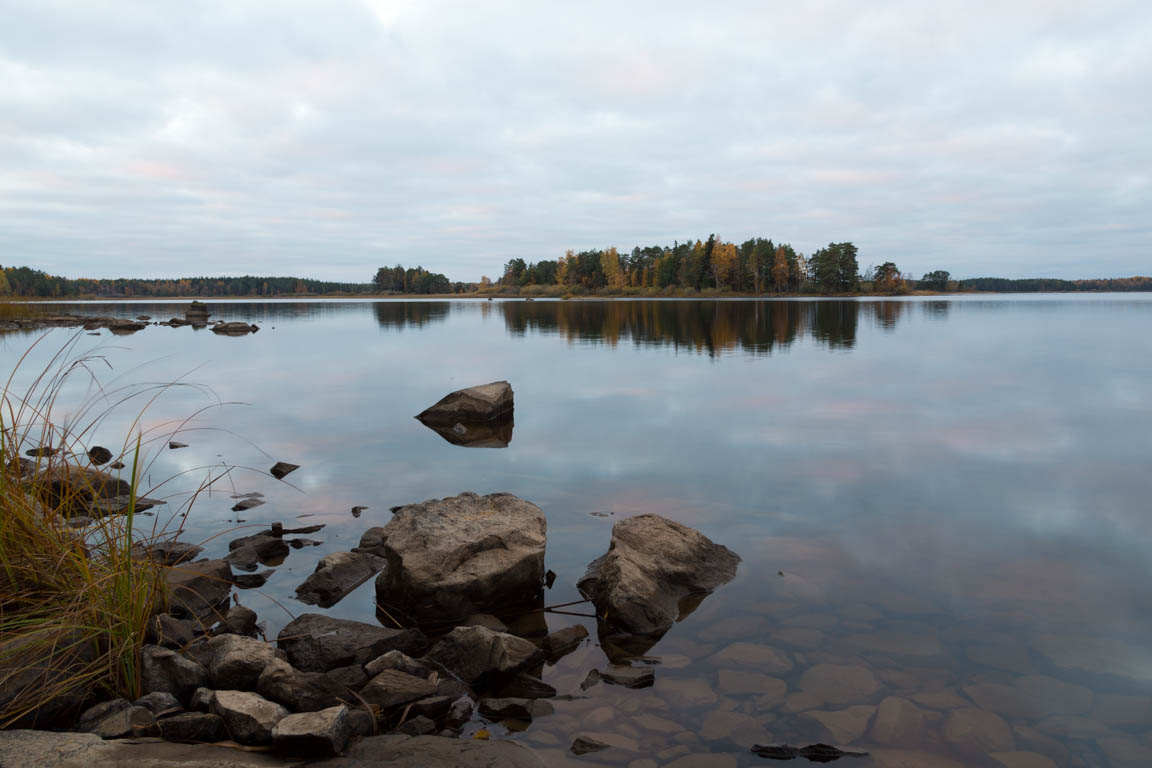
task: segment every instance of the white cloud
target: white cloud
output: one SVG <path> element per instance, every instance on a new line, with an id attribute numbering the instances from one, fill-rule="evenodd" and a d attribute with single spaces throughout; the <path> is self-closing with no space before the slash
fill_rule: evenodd
<path id="1" fill-rule="evenodd" d="M 556 258 L 564 249 L 661 243 L 718 232 L 733 240 L 764 234 L 809 251 L 833 240 L 854 239 L 865 263 L 891 259 L 914 273 L 1092 276 L 1147 272 L 1152 192 L 1143 169 L 1152 166 L 1146 127 L 1152 120 L 1152 12 L 1145 3 L 1002 2 L 992 3 L 731 3 L 719 8 L 668 3 L 554 5 L 504 2 L 473 4 L 379 0 L 324 3 L 84 3 L 0 2 L 0 262 L 31 264 L 55 273 L 97 276 L 237 272 L 295 273 L 340 279 L 367 279 L 380 263 L 422 263 L 460 280 L 496 273 L 507 258 Z"/>

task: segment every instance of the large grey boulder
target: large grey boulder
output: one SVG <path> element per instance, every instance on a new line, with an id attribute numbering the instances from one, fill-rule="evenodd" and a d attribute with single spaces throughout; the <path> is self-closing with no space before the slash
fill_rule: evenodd
<path id="1" fill-rule="evenodd" d="M 740 557 L 725 547 L 714 543 L 695 530 L 657 515 L 645 514 L 620 521 L 614 524 L 609 552 L 592 562 L 577 588 L 595 604 L 598 613 L 612 629 L 629 635 L 656 636 L 663 634 L 681 617 L 681 600 L 706 594 L 731 580 L 735 576 Z"/>
<path id="2" fill-rule="evenodd" d="M 274 745 L 279 751 L 293 755 L 335 755 L 343 752 L 352 734 L 352 725 L 347 707 L 341 705 L 318 711 L 289 715 L 275 725 L 272 735 Z"/>
<path id="3" fill-rule="evenodd" d="M 442 425 L 451 426 L 457 423 L 473 423 L 494 421 L 511 415 L 514 407 L 514 398 L 512 389 L 508 381 L 498 381 L 453 392 L 416 416 L 418 420 L 428 425 Z"/>
<path id="4" fill-rule="evenodd" d="M 399 507 L 385 528 L 383 545 L 388 565 L 376 580 L 377 600 L 387 610 L 395 608 L 419 622 L 437 623 L 458 620 L 473 614 L 507 609 L 519 605 L 532 605 L 542 598 L 547 525 L 543 512 L 536 505 L 505 492 L 481 496 L 471 493 Z"/>
<path id="5" fill-rule="evenodd" d="M 307 604 L 316 604 L 323 608 L 330 608 L 359 586 L 384 568 L 386 561 L 383 557 L 364 552 L 334 552 L 322 557 L 315 570 L 296 590 L 296 598 Z"/>
<path id="6" fill-rule="evenodd" d="M 239 743 L 250 745 L 268 744 L 272 739 L 272 733 L 276 724 L 289 714 L 285 708 L 254 693 L 228 690 L 215 692 L 212 698 L 211 711 L 223 720 L 228 730 Z"/>
<path id="7" fill-rule="evenodd" d="M 292 666 L 303 671 L 323 672 L 355 664 L 363 665 L 393 649 L 407 653 L 418 653 L 426 646 L 427 638 L 417 629 L 397 630 L 355 621 L 339 619 L 320 614 L 303 614 L 282 628 L 277 639 L 277 646 L 285 652 Z"/>
<path id="8" fill-rule="evenodd" d="M 496 686 L 509 681 L 516 673 L 542 661 L 545 655 L 531 641 L 506 633 L 499 633 L 480 626 L 456 627 L 441 639 L 422 660 L 444 669 L 468 684 L 480 687 Z"/>
<path id="9" fill-rule="evenodd" d="M 225 688 L 235 690 L 252 691 L 256 689 L 257 682 L 263 672 L 276 658 L 276 650 L 264 642 L 239 635 L 225 634 L 215 639 L 216 651 L 209 666 L 210 679 L 213 687 L 218 689 Z"/>

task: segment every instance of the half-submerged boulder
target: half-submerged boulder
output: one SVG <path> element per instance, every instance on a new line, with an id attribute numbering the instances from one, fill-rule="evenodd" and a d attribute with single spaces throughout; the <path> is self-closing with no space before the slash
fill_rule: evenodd
<path id="1" fill-rule="evenodd" d="M 206 325 L 209 317 L 209 311 L 207 305 L 198 301 L 194 300 L 189 308 L 185 311 L 185 322 L 195 325 Z"/>
<path id="2" fill-rule="evenodd" d="M 392 520 L 383 528 L 383 547 L 388 565 L 376 581 L 377 600 L 386 611 L 395 607 L 418 622 L 430 624 L 454 622 L 475 613 L 499 613 L 535 604 L 542 598 L 547 525 L 543 513 L 536 505 L 505 492 L 482 496 L 468 492 L 457 496 L 398 507 Z"/>
<path id="3" fill-rule="evenodd" d="M 695 530 L 657 515 L 646 514 L 619 521 L 614 525 L 609 552 L 592 562 L 577 588 L 595 604 L 598 613 L 613 633 L 658 638 L 699 603 L 699 599 L 734 578 L 740 558 L 724 546 L 716 544 Z"/>
<path id="4" fill-rule="evenodd" d="M 374 554 L 363 552 L 333 552 L 321 558 L 315 570 L 296 590 L 297 599 L 307 604 L 316 604 L 323 608 L 330 608 L 359 586 L 377 573 L 385 566 L 386 560 Z"/>
<path id="5" fill-rule="evenodd" d="M 260 329 L 257 325 L 241 322 L 220 322 L 210 328 L 213 333 L 222 335 L 235 336 L 241 336 L 256 332 Z"/>
<path id="6" fill-rule="evenodd" d="M 511 416 L 514 406 L 513 391 L 508 381 L 499 381 L 452 392 L 415 417 L 426 425 L 444 425 L 450 427 L 458 423 L 464 424 L 488 422 Z"/>

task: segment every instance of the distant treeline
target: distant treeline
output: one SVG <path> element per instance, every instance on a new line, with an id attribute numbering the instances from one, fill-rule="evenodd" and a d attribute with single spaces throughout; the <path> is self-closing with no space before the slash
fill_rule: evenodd
<path id="1" fill-rule="evenodd" d="M 55 276 L 27 267 L 0 267 L 0 296 L 47 298 L 63 298 L 89 296 L 110 297 L 149 297 L 182 296 L 196 297 L 249 296 L 296 294 L 368 293 L 374 290 L 374 285 L 363 283 L 342 283 L 291 277 L 195 277 L 175 279 L 98 279 L 80 278 L 74 279 Z"/>
<path id="2" fill-rule="evenodd" d="M 1142 276 L 1134 276 L 1129 278 L 1067 280 L 1043 278 L 1015 279 L 988 277 L 966 279 L 959 282 L 959 289 L 969 291 L 1023 293 L 1040 292 L 1072 292 L 1089 291 L 1114 292 L 1152 291 L 1152 277 Z"/>

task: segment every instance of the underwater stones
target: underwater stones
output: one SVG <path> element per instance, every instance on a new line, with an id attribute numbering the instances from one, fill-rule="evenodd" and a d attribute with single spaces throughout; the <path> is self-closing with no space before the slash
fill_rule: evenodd
<path id="1" fill-rule="evenodd" d="M 882 700 L 876 711 L 875 719 L 871 729 L 871 737 L 876 742 L 892 745 L 905 745 L 919 743 L 923 738 L 927 728 L 927 722 L 923 712 L 909 700 L 900 697 L 890 696 Z"/>
<path id="2" fill-rule="evenodd" d="M 740 558 L 725 547 L 714 543 L 695 530 L 657 515 L 645 514 L 619 521 L 613 527 L 609 551 L 590 564 L 577 588 L 596 605 L 597 611 L 613 630 L 632 635 L 660 636 L 681 617 L 681 601 L 691 596 L 703 596 L 731 580 L 735 575 Z"/>
<path id="3" fill-rule="evenodd" d="M 534 504 L 509 494 L 500 493 L 481 496 L 471 493 L 399 507 L 384 529 L 383 545 L 388 565 L 376 580 L 376 594 L 381 606 L 396 606 L 419 621 L 438 622 L 519 605 L 534 605 L 542 598 L 547 525 L 542 511 Z"/>
<path id="4" fill-rule="evenodd" d="M 821 663 L 811 667 L 802 674 L 799 684 L 800 689 L 819 697 L 823 702 L 840 706 L 868 701 L 880 690 L 881 686 L 879 681 L 871 670 L 862 666 Z"/>
<path id="5" fill-rule="evenodd" d="M 793 668 L 793 662 L 787 653 L 768 645 L 738 642 L 728 646 L 711 657 L 710 661 L 717 666 L 753 669 L 763 673 L 781 675 L 789 673 Z"/>
<path id="6" fill-rule="evenodd" d="M 1015 741 L 1010 727 L 1001 717 L 993 713 L 972 707 L 968 707 L 954 710 L 947 715 L 942 733 L 947 742 L 967 751 L 989 752 L 998 751 L 1011 751 L 1015 749 Z"/>
<path id="7" fill-rule="evenodd" d="M 870 705 L 856 705 L 840 710 L 831 711 L 825 710 L 807 710 L 800 715 L 801 719 L 811 719 L 822 725 L 834 742 L 844 744 L 850 743 L 857 740 L 867 731 L 869 723 L 878 708 Z"/>

